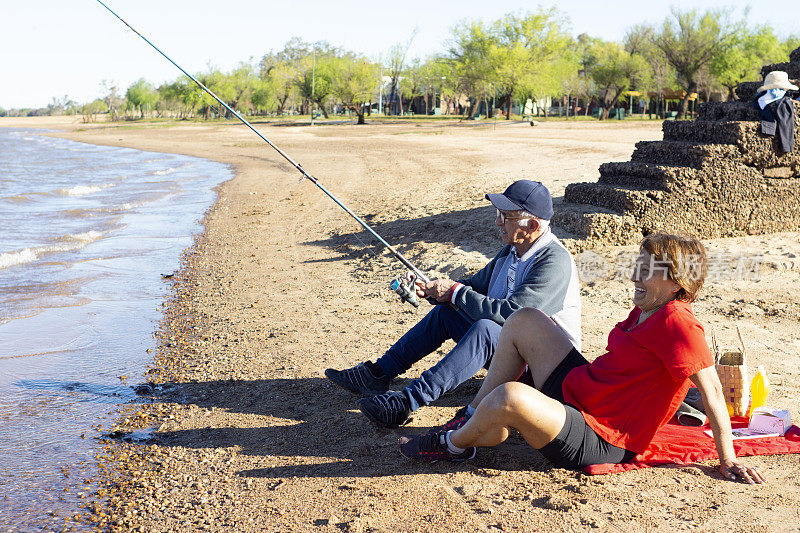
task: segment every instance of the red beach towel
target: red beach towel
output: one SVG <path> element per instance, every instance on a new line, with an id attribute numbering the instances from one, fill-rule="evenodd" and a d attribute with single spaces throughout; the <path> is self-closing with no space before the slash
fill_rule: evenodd
<path id="1" fill-rule="evenodd" d="M 620 464 L 596 464 L 584 468 L 584 472 L 593 475 L 614 473 L 669 464 L 687 464 L 718 458 L 713 438 L 703 433 L 711 428 L 708 423 L 699 427 L 682 426 L 673 420 L 660 429 L 646 450 L 634 458 L 631 462 Z M 800 453 L 800 428 L 792 425 L 784 436 L 734 440 L 733 444 L 737 456 L 765 455 L 795 453 Z M 745 417 L 736 417 L 731 420 L 733 428 L 746 428 L 749 420 Z"/>

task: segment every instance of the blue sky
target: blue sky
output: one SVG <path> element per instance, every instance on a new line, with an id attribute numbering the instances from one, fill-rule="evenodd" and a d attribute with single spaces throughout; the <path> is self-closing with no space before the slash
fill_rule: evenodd
<path id="1" fill-rule="evenodd" d="M 415 28 L 419 29 L 410 50 L 411 56 L 424 56 L 445 50 L 450 28 L 462 19 L 496 20 L 507 12 L 532 10 L 541 4 L 518 1 L 437 0 L 392 2 L 352 0 L 311 1 L 231 0 L 210 2 L 206 0 L 107 0 L 108 5 L 189 72 L 196 73 L 212 66 L 228 71 L 243 61 L 256 60 L 269 50 L 279 50 L 292 35 L 311 41 L 323 40 L 377 59 L 395 43 L 407 41 Z M 0 66 L 0 108 L 44 107 L 54 98 L 66 96 L 82 103 L 102 95 L 101 81 L 110 80 L 123 91 L 141 76 L 156 84 L 177 79 L 179 72 L 93 0 L 4 0 L 0 6 Z M 638 0 L 612 0 L 601 4 L 588 0 L 563 0 L 557 7 L 570 18 L 572 35 L 584 33 L 610 40 L 621 40 L 629 26 L 642 22 L 659 23 L 668 15 L 671 4 L 683 9 L 731 6 L 739 17 L 750 2 L 703 1 L 645 2 Z M 784 2 L 769 10 L 753 9 L 749 16 L 753 23 L 770 23 L 781 36 L 800 32 L 800 2 Z"/>

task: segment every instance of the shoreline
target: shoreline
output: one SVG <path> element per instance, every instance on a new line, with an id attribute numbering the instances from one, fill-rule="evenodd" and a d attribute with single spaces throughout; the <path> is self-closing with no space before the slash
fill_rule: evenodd
<path id="1" fill-rule="evenodd" d="M 169 384 L 153 390 L 152 399 L 119 415 L 132 421 L 122 431 L 153 427 L 152 441 L 139 444 L 116 439 L 105 445 L 107 483 L 82 519 L 115 531 L 209 530 L 214 531 L 304 530 L 395 531 L 462 528 L 466 530 L 539 530 L 677 528 L 773 530 L 776 517 L 800 524 L 800 489 L 794 475 L 800 462 L 794 455 L 748 458 L 770 477 L 766 487 L 745 487 L 715 478 L 710 463 L 594 477 L 553 468 L 516 436 L 495 450 L 481 450 L 475 462 L 463 465 L 411 465 L 396 454 L 395 438 L 444 422 L 478 389 L 473 379 L 432 406 L 419 409 L 410 425 L 397 431 L 374 430 L 357 410 L 355 398 L 327 384 L 321 373 L 326 366 L 341 368 L 375 356 L 421 316 L 397 303 L 384 283 L 400 270 L 334 205 L 308 184 L 298 184 L 293 170 L 241 128 L 199 124 L 125 129 L 106 124 L 72 126 L 63 136 L 78 141 L 205 157 L 232 166 L 236 177 L 220 185 L 216 201 L 203 217 L 203 231 L 184 255 L 164 315 L 149 380 Z M 481 266 L 498 246 L 481 196 L 537 169 L 556 197 L 570 181 L 595 179 L 598 164 L 628 155 L 636 139 L 661 137 L 659 127 L 616 125 L 617 141 L 590 127 L 569 147 L 563 142 L 575 133 L 574 125 L 550 124 L 543 128 L 509 125 L 458 131 L 441 125 L 420 128 L 403 125 L 286 127 L 265 126 L 287 152 L 308 169 L 422 269 L 454 277 Z M 800 279 L 798 232 L 711 240 L 710 251 L 763 254 L 762 280 L 729 280 L 708 288 L 694 310 L 724 345 L 734 345 L 735 325 L 743 327 L 752 365 L 765 364 L 773 377 L 773 400 L 800 416 L 797 368 L 800 357 L 799 307 L 790 286 Z M 625 279 L 582 284 L 584 344 L 590 358 L 602 352 L 607 331 L 626 311 L 629 300 Z M 441 356 L 435 353 L 408 371 L 412 379 Z"/>

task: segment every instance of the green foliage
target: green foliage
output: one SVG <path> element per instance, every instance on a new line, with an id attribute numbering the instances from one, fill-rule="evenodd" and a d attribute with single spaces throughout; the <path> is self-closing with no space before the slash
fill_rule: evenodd
<path id="1" fill-rule="evenodd" d="M 644 59 L 644 69 L 632 86 L 633 90 L 661 94 L 663 90 L 676 88 L 676 73 L 662 50 L 655 44 L 656 30 L 650 25 L 635 25 L 629 29 L 625 36 L 624 45 L 626 51 L 632 55 L 638 55 Z"/>
<path id="2" fill-rule="evenodd" d="M 108 112 L 109 108 L 103 99 L 97 99 L 80 107 L 79 111 L 83 117 L 83 122 L 87 123 L 96 121 L 96 115 Z"/>
<path id="3" fill-rule="evenodd" d="M 26 111 L 25 115 L 29 116 L 52 115 L 73 115 L 77 113 L 79 105 L 71 99 L 65 94 L 62 98 L 53 97 L 51 102 L 45 110 L 24 110 Z"/>
<path id="4" fill-rule="evenodd" d="M 103 100 L 108 109 L 109 117 L 111 121 L 117 121 L 120 117 L 120 110 L 124 105 L 125 103 L 118 93 L 118 87 L 109 80 L 102 80 L 101 86 L 105 94 Z"/>
<path id="5" fill-rule="evenodd" d="M 370 102 L 379 82 L 379 67 L 365 58 L 348 56 L 336 58 L 334 68 L 336 73 L 331 86 L 332 94 L 336 96 L 342 103 L 346 107 L 353 110 L 358 115 L 358 124 L 364 124 L 365 103 Z"/>
<path id="6" fill-rule="evenodd" d="M 668 89 L 683 88 L 687 94 L 699 92 L 708 98 L 712 91 L 725 86 L 729 95 L 740 81 L 757 79 L 763 64 L 783 62 L 800 43 L 798 35 L 781 40 L 768 25 L 748 29 L 743 21 L 732 23 L 729 10 L 685 11 L 674 10 L 658 27 L 642 24 L 630 27 L 621 45 L 584 35 L 570 37 L 568 18 L 555 7 L 509 13 L 495 21 L 465 20 L 453 27 L 446 51 L 423 60 L 408 60 L 407 53 L 417 31 L 405 42 L 392 46 L 381 65 L 322 41 L 310 43 L 294 36 L 279 51 L 269 51 L 256 63 L 242 63 L 228 73 L 211 67 L 196 77 L 236 112 L 264 113 L 308 112 L 317 105 L 327 117 L 327 109 L 337 104 L 354 110 L 362 123 L 367 103 L 377 101 L 379 92 L 400 111 L 412 102 L 417 112 L 428 112 L 440 97 L 446 112 L 463 104 L 473 116 L 483 103 L 504 107 L 509 118 L 514 105 L 531 99 L 543 106 L 556 97 L 582 100 L 584 109 L 592 102 L 608 110 L 619 103 L 626 91 L 661 94 Z M 155 88 L 142 78 L 128 88 L 123 99 L 113 85 L 104 81 L 102 101 L 113 121 L 126 109 L 126 118 L 144 118 L 148 115 L 179 117 L 227 115 L 225 109 L 198 88 L 187 76 Z M 35 114 L 87 112 L 92 117 L 91 104 L 81 107 L 65 96 L 42 110 L 23 110 Z M 380 85 L 387 75 L 392 83 Z"/>
<path id="7" fill-rule="evenodd" d="M 541 99 L 563 92 L 562 80 L 574 74 L 578 69 L 578 58 L 571 50 L 572 41 L 566 30 L 567 20 L 556 8 L 540 9 L 536 12 L 511 13 L 490 25 L 480 21 L 465 22 L 452 29 L 453 37 L 450 55 L 462 80 L 461 89 L 474 101 L 496 95 L 501 96 L 510 115 L 510 107 L 515 97 L 524 100 L 528 98 Z"/>
<path id="8" fill-rule="evenodd" d="M 631 54 L 620 45 L 612 42 L 596 42 L 592 51 L 594 63 L 590 70 L 590 74 L 596 85 L 599 92 L 600 100 L 604 110 L 602 118 L 606 118 L 610 109 L 617 104 L 622 93 L 632 88 L 646 70 L 646 62 L 643 57 L 638 54 Z"/>
<path id="9" fill-rule="evenodd" d="M 312 52 L 311 56 L 303 61 L 304 66 L 298 70 L 298 76 L 294 82 L 301 97 L 318 105 L 327 119 L 328 117 L 326 105 L 333 92 L 333 85 L 340 67 L 340 58 L 328 53 L 320 53 Z"/>
<path id="10" fill-rule="evenodd" d="M 251 101 L 255 111 L 261 113 L 268 113 L 276 111 L 277 107 L 277 88 L 276 84 L 272 78 L 256 78 L 253 82 Z"/>
<path id="11" fill-rule="evenodd" d="M 683 117 L 686 112 L 690 95 L 697 91 L 699 77 L 703 68 L 710 68 L 713 62 L 728 52 L 736 39 L 743 29 L 743 24 L 734 24 L 730 22 L 729 10 L 709 10 L 702 14 L 694 10 L 683 12 L 673 7 L 672 18 L 665 20 L 661 30 L 654 38 L 655 44 L 662 52 L 677 74 L 677 82 L 686 92 L 678 118 Z"/>
<path id="12" fill-rule="evenodd" d="M 510 14 L 495 24 L 499 35 L 499 45 L 496 49 L 498 67 L 498 80 L 497 85 L 506 95 L 506 102 L 509 109 L 515 91 L 519 92 L 520 96 L 542 99 L 549 95 L 561 94 L 564 90 L 563 82 L 578 72 L 578 58 L 571 45 L 573 41 L 566 31 L 568 20 L 554 8 L 546 10 L 540 8 L 538 12 L 519 15 Z"/>
<path id="13" fill-rule="evenodd" d="M 128 104 L 129 108 L 139 111 L 141 119 L 145 117 L 147 112 L 153 109 L 159 100 L 159 96 L 154 87 L 143 78 L 135 82 L 127 89 L 125 97 Z"/>
<path id="14" fill-rule="evenodd" d="M 401 114 L 403 113 L 403 105 L 402 98 L 398 96 L 398 92 L 402 92 L 400 85 L 403 73 L 406 67 L 406 59 L 408 50 L 415 37 L 418 29 L 416 27 L 406 43 L 398 43 L 392 46 L 387 55 L 384 65 L 388 70 L 388 75 L 390 79 L 389 94 L 389 100 L 390 104 L 388 108 L 389 113 L 394 113 L 393 104 L 395 101 L 399 104 L 396 111 Z"/>
<path id="15" fill-rule="evenodd" d="M 761 26 L 752 30 L 743 28 L 732 37 L 724 53 L 716 55 L 711 62 L 711 71 L 721 85 L 728 89 L 730 98 L 734 98 L 734 88 L 740 83 L 747 80 L 757 79 L 763 65 L 781 62 L 788 54 L 784 45 L 774 33 L 770 26 Z"/>
<path id="16" fill-rule="evenodd" d="M 800 35 L 791 35 L 785 40 L 783 44 L 784 56 L 788 57 L 790 53 L 800 47 Z"/>
<path id="17" fill-rule="evenodd" d="M 497 56 L 492 54 L 492 49 L 494 42 L 490 27 L 481 21 L 469 21 L 452 29 L 453 37 L 453 43 L 449 52 L 452 59 L 455 73 L 461 82 L 460 88 L 472 102 L 473 113 L 477 111 L 476 101 L 489 96 L 493 90 L 493 71 L 492 59 Z"/>

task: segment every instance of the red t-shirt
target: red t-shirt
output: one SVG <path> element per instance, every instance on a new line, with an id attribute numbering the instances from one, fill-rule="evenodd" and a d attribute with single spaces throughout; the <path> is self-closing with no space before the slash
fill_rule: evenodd
<path id="1" fill-rule="evenodd" d="M 644 451 L 657 431 L 675 414 L 689 387 L 688 377 L 714 364 L 702 327 L 694 316 L 689 303 L 672 300 L 640 324 L 636 324 L 641 312 L 638 307 L 632 310 L 626 320 L 617 324 L 609 335 L 607 352 L 589 364 L 573 369 L 564 379 L 562 387 L 565 401 L 581 411 L 588 425 L 610 444 L 638 453 Z"/>

